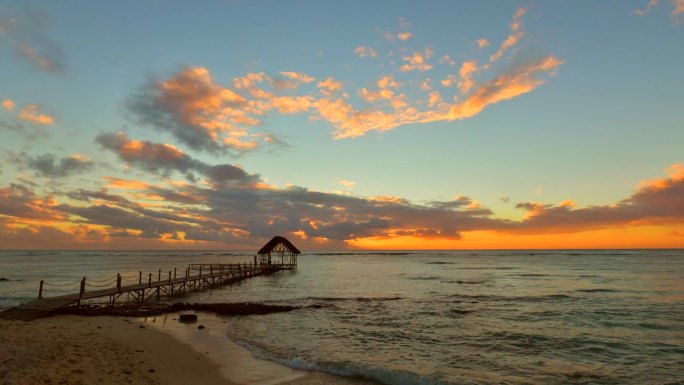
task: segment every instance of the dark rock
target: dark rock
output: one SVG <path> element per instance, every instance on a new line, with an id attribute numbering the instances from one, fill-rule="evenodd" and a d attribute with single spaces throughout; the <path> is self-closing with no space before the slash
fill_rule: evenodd
<path id="1" fill-rule="evenodd" d="M 197 315 L 195 314 L 180 314 L 179 319 L 180 322 L 183 322 L 192 323 L 197 321 Z"/>
<path id="2" fill-rule="evenodd" d="M 201 329 L 199 330 L 205 329 L 205 326 L 203 325 L 198 325 L 198 329 Z"/>
<path id="3" fill-rule="evenodd" d="M 155 369 L 152 368 L 148 370 L 148 372 L 153 373 L 155 372 Z"/>
<path id="4" fill-rule="evenodd" d="M 10 281 L 10 279 L 2 277 L 0 277 L 0 282 L 3 281 Z"/>

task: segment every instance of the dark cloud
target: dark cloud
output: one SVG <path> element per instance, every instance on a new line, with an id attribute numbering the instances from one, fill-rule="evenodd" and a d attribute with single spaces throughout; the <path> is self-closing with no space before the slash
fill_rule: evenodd
<path id="1" fill-rule="evenodd" d="M 33 190 L 22 185 L 16 184 L 10 184 L 8 187 L 0 188 L 0 215 L 19 218 L 25 218 L 43 220 L 58 220 L 64 217 L 55 207 L 52 195 L 37 196 Z"/>
<path id="2" fill-rule="evenodd" d="M 40 70 L 55 73 L 60 73 L 64 72 L 63 54 L 61 48 L 50 38 L 49 33 L 52 26 L 50 14 L 36 9 L 27 8 L 14 12 L 0 5 L 0 38 L 4 37 L 5 41 L 10 45 L 18 57 L 30 63 Z"/>
<path id="3" fill-rule="evenodd" d="M 159 186 L 142 183 L 122 196 L 107 190 L 75 190 L 52 194 L 37 194 L 34 189 L 15 184 L 0 189 L 0 217 L 30 224 L 35 220 L 60 221 L 78 225 L 69 232 L 79 239 L 116 238 L 152 242 L 161 238 L 194 242 L 214 242 L 218 245 L 257 245 L 276 234 L 288 235 L 297 234 L 308 239 L 327 239 L 326 247 L 343 247 L 346 241 L 366 237 L 414 236 L 426 239 L 435 238 L 459 239 L 468 231 L 494 231 L 523 234 L 538 234 L 582 231 L 621 226 L 684 223 L 684 173 L 675 168 L 670 178 L 645 183 L 631 196 L 613 205 L 578 208 L 569 200 L 558 205 L 531 202 L 519 203 L 515 206 L 527 211 L 527 216 L 522 222 L 495 218 L 490 210 L 467 197 L 459 197 L 449 201 L 435 201 L 424 204 L 414 204 L 407 200 L 390 197 L 368 198 L 314 191 L 301 187 L 282 189 L 267 187 L 254 175 L 250 183 L 202 185 L 182 184 Z M 147 170 L 162 170 L 146 163 L 169 158 L 158 147 L 151 157 L 136 158 L 132 164 Z M 213 168 L 203 163 L 206 176 L 214 169 L 216 179 L 242 178 L 241 174 L 232 175 L 233 169 Z M 176 161 L 172 169 L 181 171 L 188 163 L 188 172 L 198 169 L 192 158 Z M 68 202 L 56 202 L 61 197 L 69 198 Z M 134 146 L 153 146 L 142 142 Z M 142 203 L 153 198 L 154 204 Z"/>
<path id="4" fill-rule="evenodd" d="M 670 178 L 649 183 L 641 187 L 631 196 L 613 205 L 596 206 L 574 209 L 572 205 L 554 205 L 535 203 L 518 203 L 515 207 L 525 209 L 528 213 L 527 218 L 512 228 L 515 232 L 530 233 L 559 232 L 572 232 L 619 226 L 647 224 L 680 223 L 684 222 L 684 172 L 679 168 L 675 166 L 673 174 Z"/>
<path id="5" fill-rule="evenodd" d="M 51 154 L 46 154 L 34 157 L 23 153 L 12 156 L 14 160 L 19 162 L 20 166 L 35 171 L 37 175 L 52 178 L 63 178 L 69 176 L 83 173 L 92 170 L 95 166 L 94 162 L 87 158 L 80 155 L 72 155 L 67 157 L 59 158 Z"/>
<path id="6" fill-rule="evenodd" d="M 258 175 L 249 175 L 242 169 L 231 164 L 210 165 L 191 157 L 173 145 L 128 139 L 126 133 L 120 132 L 99 135 L 95 140 L 102 148 L 112 151 L 122 160 L 143 170 L 168 174 L 173 171 L 177 171 L 186 176 L 189 180 L 194 181 L 193 172 L 203 175 L 217 183 L 249 183 L 258 180 Z"/>

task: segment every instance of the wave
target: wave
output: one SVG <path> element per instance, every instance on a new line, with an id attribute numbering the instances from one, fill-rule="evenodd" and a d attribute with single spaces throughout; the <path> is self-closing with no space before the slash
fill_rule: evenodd
<path id="1" fill-rule="evenodd" d="M 485 281 L 480 281 L 474 280 L 470 281 L 466 280 L 443 280 L 442 283 L 446 283 L 465 284 L 483 284 L 487 282 Z"/>
<path id="2" fill-rule="evenodd" d="M 525 273 L 521 274 L 515 274 L 515 276 L 524 277 L 546 277 L 550 276 L 549 274 L 533 273 Z"/>
<path id="3" fill-rule="evenodd" d="M 590 289 L 579 289 L 575 290 L 578 292 L 591 293 L 612 293 L 619 292 L 620 290 L 604 288 L 592 288 Z"/>
<path id="4" fill-rule="evenodd" d="M 293 368 L 311 371 L 316 371 L 346 377 L 353 377 L 370 380 L 385 384 L 402 385 L 437 385 L 446 383 L 436 378 L 430 378 L 411 372 L 403 370 L 393 370 L 385 368 L 369 366 L 349 361 L 327 361 L 313 362 L 299 356 L 286 358 L 277 356 L 268 352 L 241 339 L 233 338 L 232 341 L 250 351 L 255 357 L 274 362 Z"/>
<path id="5" fill-rule="evenodd" d="M 441 277 L 435 276 L 410 276 L 412 277 L 408 277 L 405 279 L 414 280 L 436 280 L 441 279 Z"/>
<path id="6" fill-rule="evenodd" d="M 565 300 L 578 299 L 577 297 L 561 294 L 554 294 L 538 296 L 511 296 L 489 295 L 473 295 L 455 294 L 450 296 L 452 298 L 458 298 L 460 299 L 450 301 L 455 303 L 464 302 L 463 299 L 484 301 L 503 302 L 541 302 L 559 300 Z"/>
<path id="7" fill-rule="evenodd" d="M 395 296 L 393 297 L 307 297 L 306 299 L 310 300 L 321 301 L 332 301 L 330 302 L 339 301 L 360 301 L 364 302 L 373 301 L 389 301 L 400 300 L 404 297 Z"/>

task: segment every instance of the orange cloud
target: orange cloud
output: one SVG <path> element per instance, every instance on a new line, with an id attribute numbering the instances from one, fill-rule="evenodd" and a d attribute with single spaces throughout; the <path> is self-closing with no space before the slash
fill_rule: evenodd
<path id="1" fill-rule="evenodd" d="M 121 189 L 140 190 L 145 190 L 149 189 L 154 186 L 145 182 L 133 180 L 129 180 L 112 177 L 104 177 L 102 178 L 108 182 L 106 186 L 108 187 Z"/>
<path id="2" fill-rule="evenodd" d="M 19 119 L 38 125 L 51 125 L 55 123 L 54 117 L 48 114 L 41 113 L 40 108 L 37 104 L 29 104 L 22 108 L 19 114 Z"/>
<path id="3" fill-rule="evenodd" d="M 292 72 L 280 72 L 281 74 L 282 75 L 302 83 L 310 83 L 316 80 L 315 79 L 315 78 L 308 75 L 304 73 Z"/>
<path id="4" fill-rule="evenodd" d="M 366 46 L 360 46 L 356 48 L 355 47 L 354 51 L 359 57 L 364 58 L 375 58 L 379 57 L 377 52 L 374 48 Z"/>
<path id="5" fill-rule="evenodd" d="M 516 45 L 525 34 L 525 33 L 522 29 L 522 17 L 528 12 L 528 8 L 521 7 L 516 10 L 512 23 L 511 22 L 510 27 L 512 32 L 505 40 L 501 45 L 499 49 L 494 54 L 490 56 L 490 62 L 494 62 L 500 59 L 505 53 L 509 49 Z"/>
<path id="6" fill-rule="evenodd" d="M 676 6 L 675 7 L 672 12 L 672 14 L 673 16 L 677 16 L 681 14 L 684 14 L 684 0 L 675 0 L 674 5 Z"/>
<path id="7" fill-rule="evenodd" d="M 405 41 L 411 39 L 413 35 L 411 32 L 404 32 L 397 34 L 397 38 L 400 40 Z"/>
<path id="8" fill-rule="evenodd" d="M 5 99 L 2 104 L 3 108 L 9 112 L 13 112 L 15 108 L 16 105 L 13 100 L 9 99 Z"/>
<path id="9" fill-rule="evenodd" d="M 454 65 L 456 65 L 456 62 L 450 55 L 446 54 L 440 58 L 439 62 L 443 64 Z"/>
<path id="10" fill-rule="evenodd" d="M 340 180 L 338 183 L 343 186 L 350 190 L 355 186 L 356 182 L 345 180 Z"/>
<path id="11" fill-rule="evenodd" d="M 650 0 L 645 8 L 641 9 L 636 9 L 635 8 L 634 13 L 640 16 L 644 16 L 651 11 L 652 8 L 656 7 L 660 4 L 660 0 Z"/>
<path id="12" fill-rule="evenodd" d="M 484 48 L 490 45 L 490 42 L 486 39 L 483 38 L 476 40 L 475 43 L 479 48 Z"/>
<path id="13" fill-rule="evenodd" d="M 451 107 L 448 116 L 448 120 L 464 119 L 478 114 L 488 105 L 496 103 L 516 97 L 529 92 L 537 88 L 546 82 L 536 75 L 546 73 L 554 74 L 558 67 L 564 62 L 554 56 L 550 56 L 530 63 L 509 73 L 505 73 L 477 88 L 471 96 L 466 100 Z"/>
<path id="14" fill-rule="evenodd" d="M 471 60 L 463 63 L 459 72 L 460 79 L 458 83 L 458 87 L 462 93 L 468 93 L 472 88 L 475 84 L 472 78 L 478 69 L 476 60 Z"/>
<path id="15" fill-rule="evenodd" d="M 344 87 L 343 83 L 336 80 L 329 76 L 327 79 L 318 83 L 317 86 L 323 93 L 328 95 L 342 91 Z"/>
<path id="16" fill-rule="evenodd" d="M 401 58 L 408 63 L 400 67 L 401 71 L 405 72 L 414 71 L 416 70 L 421 72 L 426 71 L 433 69 L 433 65 L 426 63 L 432 57 L 433 53 L 432 49 L 428 48 L 423 52 L 415 52 L 411 55 Z"/>

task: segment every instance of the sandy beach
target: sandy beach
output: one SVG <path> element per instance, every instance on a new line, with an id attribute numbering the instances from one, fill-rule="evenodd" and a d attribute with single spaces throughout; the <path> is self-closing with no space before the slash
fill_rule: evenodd
<path id="1" fill-rule="evenodd" d="M 328 374 L 294 369 L 252 357 L 247 350 L 211 334 L 211 325 L 204 329 L 197 329 L 198 324 L 184 325 L 176 321 L 177 314 L 169 314 L 157 319 L 151 318 L 143 319 L 107 316 L 87 317 L 71 315 L 60 315 L 27 322 L 0 320 L 0 385 L 64 384 L 155 384 L 182 385 L 195 384 L 210 385 L 251 384 L 374 384 L 367 380 L 333 376 Z M 199 316 L 212 324 L 210 318 L 216 323 L 217 317 L 203 314 Z"/>
<path id="2" fill-rule="evenodd" d="M 0 383 L 5 384 L 193 384 L 232 384 L 221 375 L 219 366 L 208 360 L 206 356 L 195 351 L 189 346 L 160 331 L 144 327 L 135 319 L 112 317 L 84 317 L 64 315 L 41 319 L 29 322 L 17 321 L 0 321 Z"/>

